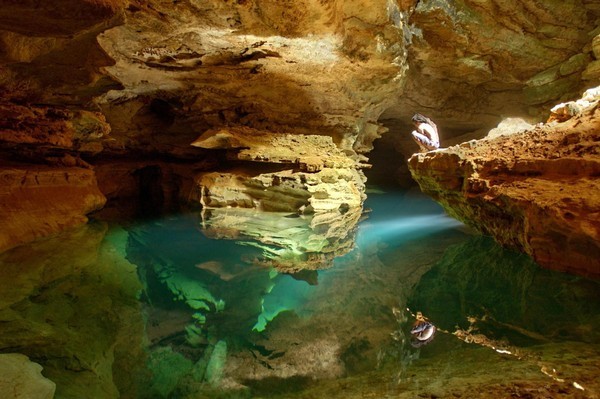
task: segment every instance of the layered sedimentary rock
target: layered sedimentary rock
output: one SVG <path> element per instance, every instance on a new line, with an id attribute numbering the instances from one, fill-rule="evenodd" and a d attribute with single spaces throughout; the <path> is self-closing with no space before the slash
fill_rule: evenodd
<path id="1" fill-rule="evenodd" d="M 107 31 L 98 38 L 101 44 L 117 63 L 106 70 L 125 86 L 124 90 L 109 92 L 97 102 L 113 123 L 114 138 L 127 140 L 129 145 L 172 152 L 182 149 L 176 145 L 189 144 L 200 132 L 225 126 L 244 126 L 275 133 L 330 135 L 339 147 L 356 157 L 355 152 L 364 152 L 382 131 L 377 124 L 377 118 L 400 88 L 404 46 L 400 30 L 390 19 L 386 1 L 344 3 L 340 1 L 326 3 L 308 0 L 300 2 L 287 2 L 284 6 L 276 2 L 251 1 L 241 3 L 203 2 L 156 3 L 131 8 L 125 25 Z M 161 130 L 145 122 L 161 125 Z M 199 154 L 189 147 L 187 153 Z"/>
<path id="2" fill-rule="evenodd" d="M 503 115 L 526 116 L 545 115 L 549 106 L 565 98 L 576 98 L 584 87 L 592 87 L 598 81 L 596 43 L 598 34 L 597 21 L 600 11 L 596 2 L 590 1 L 556 2 L 505 0 L 470 0 L 455 2 L 443 1 L 418 1 L 410 15 L 410 29 L 405 29 L 410 39 L 406 83 L 397 103 L 384 112 L 383 119 L 409 120 L 412 112 L 423 112 L 432 116 L 448 135 L 495 126 Z"/>
<path id="3" fill-rule="evenodd" d="M 98 189 L 94 173 L 89 164 L 81 159 L 81 154 L 92 154 L 103 150 L 98 140 L 110 132 L 110 126 L 101 113 L 81 107 L 95 96 L 119 85 L 101 72 L 100 68 L 112 63 L 97 43 L 96 36 L 103 30 L 118 23 L 122 1 L 63 1 L 41 4 L 31 1 L 5 3 L 0 12 L 0 160 L 3 180 L 0 207 L 0 218 L 3 228 L 0 237 L 0 251 L 5 249 L 85 223 L 89 213 L 102 207 L 107 200 Z"/>
<path id="4" fill-rule="evenodd" d="M 119 88 L 120 84 L 101 72 L 101 68 L 114 63 L 99 46 L 96 38 L 99 33 L 112 26 L 122 23 L 122 10 L 126 2 L 119 0 L 85 0 L 81 1 L 61 0 L 55 2 L 42 4 L 34 1 L 26 0 L 21 2 L 10 1 L 4 3 L 0 15 L 0 102 L 8 101 L 24 104 L 48 104 L 62 108 L 74 105 L 79 108 L 94 97 L 111 88 Z"/>
<path id="5" fill-rule="evenodd" d="M 11 103 L 0 103 L 0 146 L 2 150 L 0 156 L 0 175 L 3 183 L 0 192 L 0 219 L 3 225 L 3 233 L 0 237 L 0 251 L 42 237 L 50 235 L 86 222 L 88 214 L 103 207 L 107 200 L 98 187 L 95 174 L 90 164 L 81 159 L 81 154 L 93 154 L 103 150 L 97 140 L 110 133 L 110 126 L 101 113 L 82 110 L 70 110 L 63 107 L 41 106 L 27 106 Z"/>
<path id="6" fill-rule="evenodd" d="M 517 248 L 529 254 L 541 265 L 549 268 L 595 276 L 600 275 L 600 184 L 598 178 L 600 174 L 600 128 L 599 89 L 589 90 L 581 101 L 561 105 L 554 108 L 551 123 L 539 124 L 528 130 L 506 131 L 486 139 L 471 141 L 442 150 L 414 155 L 409 161 L 412 174 L 422 190 L 441 203 L 450 214 L 485 234 L 494 236 L 498 242 Z"/>
<path id="7" fill-rule="evenodd" d="M 282 271 L 295 272 L 305 269 L 317 269 L 331 266 L 334 257 L 345 254 L 353 248 L 354 233 L 362 211 L 362 203 L 365 198 L 364 179 L 359 163 L 349 157 L 334 144 L 330 136 L 277 134 L 246 128 L 229 128 L 208 131 L 193 142 L 193 146 L 209 149 L 226 151 L 226 157 L 231 160 L 241 162 L 237 167 L 220 172 L 206 172 L 196 175 L 190 199 L 199 202 L 203 207 L 202 217 L 205 235 L 216 238 L 255 240 L 263 244 L 248 244 L 262 246 L 265 256 L 257 262 L 271 265 Z"/>
<path id="8" fill-rule="evenodd" d="M 430 114 L 442 128 L 442 142 L 451 136 L 495 124 L 502 114 L 539 116 L 554 99 L 569 98 L 598 81 L 599 39 L 596 21 L 600 11 L 595 1 L 548 3 L 531 0 L 447 1 L 379 0 L 282 2 L 258 0 L 233 2 L 184 0 L 180 1 L 61 1 L 50 4 L 12 2 L 0 11 L 0 142 L 2 162 L 15 162 L 33 176 L 39 172 L 35 164 L 68 166 L 68 174 L 79 173 L 76 167 L 89 167 L 92 174 L 98 170 L 101 190 L 111 200 L 135 198 L 145 213 L 197 201 L 206 206 L 252 206 L 261 209 L 293 211 L 300 208 L 345 209 L 359 204 L 364 198 L 363 172 L 373 141 L 387 130 L 380 121 L 386 119 L 393 135 L 405 135 L 406 121 L 415 110 Z M 189 146 L 200 134 L 223 131 L 245 132 L 263 143 L 226 152 L 214 146 Z M 37 214 L 38 225 L 25 222 L 30 232 L 4 230 L 5 240 L 14 244 L 49 234 L 74 223 L 56 224 L 50 211 Z M 85 221 L 85 214 L 103 205 L 100 197 L 95 203 L 72 210 L 71 220 Z M 318 136 L 327 152 L 304 145 Z M 107 173 L 116 158 L 120 175 Z M 20 207 L 6 196 L 6 210 Z M 44 201 L 61 202 L 61 197 L 44 196 Z M 211 186 L 210 198 L 199 188 Z M 56 192 L 65 184 L 57 183 Z"/>
<path id="9" fill-rule="evenodd" d="M 259 163 L 259 165 L 241 166 L 231 172 L 200 174 L 197 178 L 199 194 L 197 200 L 206 207 L 238 206 L 277 211 L 302 212 L 308 207 L 313 211 L 326 211 L 352 207 L 360 207 L 364 198 L 364 177 L 360 171 L 360 163 L 351 159 L 334 144 L 330 136 L 280 134 L 265 132 L 259 132 L 246 128 L 238 128 L 207 132 L 192 143 L 195 147 L 228 150 L 228 159 Z M 262 169 L 260 164 L 266 164 L 279 169 L 272 172 L 254 174 L 253 171 Z"/>
<path id="10" fill-rule="evenodd" d="M 98 188 L 94 172 L 90 169 L 74 167 L 53 167 L 41 165 L 28 165 L 18 164 L 11 166 L 7 165 L 0 167 L 0 179 L 2 183 L 0 190 L 0 216 L 3 231 L 0 237 L 0 251 L 43 237 L 51 235 L 86 222 L 87 214 L 104 206 L 106 199 Z"/>

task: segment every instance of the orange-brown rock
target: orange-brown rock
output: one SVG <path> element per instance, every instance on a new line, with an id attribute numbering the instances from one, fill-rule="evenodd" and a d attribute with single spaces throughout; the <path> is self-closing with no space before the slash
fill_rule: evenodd
<path id="1" fill-rule="evenodd" d="M 106 165 L 117 157 L 125 161 L 188 162 L 191 169 L 198 162 L 212 162 L 212 168 L 200 168 L 201 172 L 229 173 L 243 161 L 257 161 L 243 172 L 261 180 L 254 192 L 262 191 L 270 195 L 301 182 L 314 208 L 337 209 L 340 204 L 359 205 L 365 196 L 362 170 L 377 138 L 389 129 L 390 143 L 406 154 L 397 141 L 413 111 L 429 113 L 442 129 L 442 140 L 496 124 L 502 115 L 520 116 L 539 115 L 554 98 L 572 98 L 584 88 L 595 86 L 598 79 L 598 7 L 590 1 L 545 3 L 534 0 L 397 1 L 379 0 L 307 0 L 282 2 L 271 0 L 217 1 L 59 0 L 52 2 L 10 0 L 0 11 L 0 156 L 18 162 L 24 160 L 52 165 Z M 189 146 L 199 134 L 243 128 L 255 136 L 266 136 L 263 144 L 237 150 L 234 157 L 221 157 L 223 149 Z M 146 169 L 145 179 L 159 179 L 147 186 L 165 193 L 178 184 L 176 173 L 169 182 L 163 174 Z M 281 144 L 276 138 L 290 151 L 272 154 L 268 147 Z M 308 144 L 317 136 L 328 138 L 322 147 Z M 300 136 L 312 138 L 308 141 L 291 141 Z M 121 186 L 123 193 L 139 192 Z M 139 184 L 131 175 L 124 181 Z M 149 201 L 150 208 L 162 203 Z M 282 169 L 287 160 L 292 168 Z"/>
<path id="2" fill-rule="evenodd" d="M 0 167 L 0 222 L 2 229 L 0 236 L 0 251 L 43 237 L 48 236 L 87 222 L 87 214 L 104 206 L 106 200 L 103 194 L 98 189 L 94 172 L 89 169 L 73 167 L 66 168 L 32 165 L 25 167 L 20 165 L 11 167 L 7 166 Z"/>
<path id="3" fill-rule="evenodd" d="M 537 125 L 531 129 L 465 143 L 442 150 L 414 155 L 409 161 L 411 172 L 423 191 L 441 203 L 448 213 L 485 234 L 493 236 L 497 241 L 528 253 L 541 265 L 548 268 L 600 277 L 600 137 L 600 110 L 598 106 L 598 92 L 596 88 L 595 98 L 578 114 L 565 121 Z"/>
<path id="4" fill-rule="evenodd" d="M 126 24 L 108 30 L 98 37 L 100 44 L 116 63 L 105 70 L 124 86 L 124 90 L 113 90 L 96 101 L 113 125 L 114 138 L 127 136 L 130 146 L 152 146 L 163 152 L 171 152 L 187 140 L 187 145 L 202 132 L 232 126 L 243 126 L 275 134 L 282 133 L 331 136 L 336 146 L 351 156 L 369 151 L 371 144 L 384 130 L 376 123 L 378 117 L 400 87 L 404 44 L 401 39 L 401 31 L 390 19 L 387 1 L 325 2 L 310 0 L 284 3 L 252 0 L 240 2 L 209 1 L 205 3 L 182 1 L 174 7 L 171 3 L 155 2 L 153 14 L 145 9 L 127 13 Z"/>
<path id="5" fill-rule="evenodd" d="M 576 98 L 583 89 L 598 85 L 598 74 L 593 74 L 594 60 L 591 43 L 598 33 L 596 21 L 599 15 L 597 4 L 590 2 L 554 2 L 511 0 L 467 0 L 458 2 L 442 0 L 438 1 L 419 1 L 410 13 L 406 14 L 408 25 L 405 31 L 410 41 L 406 82 L 396 104 L 386 110 L 382 118 L 409 119 L 413 112 L 426 112 L 449 134 L 455 129 L 466 131 L 493 127 L 506 115 L 525 117 L 529 115 L 545 115 L 549 106 L 567 98 Z"/>
<path id="6" fill-rule="evenodd" d="M 192 146 L 209 149 L 237 150 L 230 152 L 230 158 L 244 161 L 295 165 L 304 171 L 317 172 L 325 168 L 351 168 L 360 166 L 336 146 L 330 136 L 322 135 L 289 134 L 265 131 L 239 126 L 208 130 L 192 143 Z"/>
<path id="7" fill-rule="evenodd" d="M 117 11 L 125 6 L 126 0 L 82 0 L 78 1 L 62 0 L 41 3 L 34 0 L 4 1 L 0 14 L 0 24 L 9 30 L 40 36 L 45 35 L 68 35 L 90 27 L 115 15 Z"/>
<path id="8" fill-rule="evenodd" d="M 24 1 L 4 1 L 0 10 L 0 99 L 16 102 L 23 105 L 34 104 L 47 104 L 77 106 L 89 106 L 89 101 L 95 96 L 99 95 L 112 88 L 118 88 L 119 84 L 105 75 L 100 69 L 114 63 L 98 44 L 96 36 L 106 29 L 122 22 L 122 11 L 126 4 L 125 0 L 85 0 L 81 1 L 61 0 L 50 2 Z"/>
<path id="9" fill-rule="evenodd" d="M 110 126 L 101 113 L 81 110 L 74 111 L 61 107 L 26 106 L 10 103 L 0 103 L 0 142 L 16 144 L 31 144 L 56 147 L 66 149 L 80 149 L 80 145 L 85 152 L 85 143 L 99 139 L 110 133 Z"/>

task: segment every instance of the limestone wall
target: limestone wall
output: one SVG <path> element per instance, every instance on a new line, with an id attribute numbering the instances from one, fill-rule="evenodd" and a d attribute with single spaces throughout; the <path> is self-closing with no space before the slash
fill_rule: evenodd
<path id="1" fill-rule="evenodd" d="M 600 181 L 600 160 L 598 150 L 600 142 L 600 111 L 598 107 L 599 89 L 589 91 L 582 101 L 556 107 L 554 112 L 561 121 L 554 120 L 546 124 L 539 124 L 528 130 L 518 130 L 480 140 L 474 140 L 441 150 L 415 155 L 408 161 L 412 174 L 422 190 L 442 204 L 448 213 L 485 234 L 493 236 L 500 243 L 516 248 L 529 254 L 541 265 L 549 268 L 594 276 L 600 275 Z M 575 114 L 565 114 L 564 109 L 576 110 Z"/>

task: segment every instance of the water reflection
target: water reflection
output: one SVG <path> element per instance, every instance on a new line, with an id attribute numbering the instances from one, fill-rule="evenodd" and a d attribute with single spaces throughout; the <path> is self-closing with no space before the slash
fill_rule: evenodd
<path id="1" fill-rule="evenodd" d="M 137 295 L 141 287 L 136 275 L 135 267 L 124 258 L 127 232 L 116 228 L 109 236 L 106 224 L 95 223 L 67 233 L 58 238 L 42 241 L 0 254 L 0 353 L 22 353 L 44 366 L 43 375 L 57 383 L 56 398 L 116 398 L 120 393 L 126 397 L 136 397 L 138 392 L 137 382 L 143 377 L 146 355 L 142 349 L 144 337 L 144 323 Z M 117 370 L 131 370 L 127 375 Z M 10 397 L 8 392 L 2 392 L 2 397 Z"/>
<path id="2" fill-rule="evenodd" d="M 351 251 L 354 247 L 357 225 L 362 213 L 362 207 L 347 207 L 343 211 L 319 212 L 305 215 L 292 213 L 268 212 L 244 208 L 219 208 L 206 210 L 201 213 L 203 232 L 208 238 L 236 240 L 238 244 L 253 246 L 262 250 L 261 256 L 254 259 L 254 263 L 267 267 L 273 267 L 281 271 L 289 273 L 331 267 L 334 258 L 341 256 Z"/>
<path id="3" fill-rule="evenodd" d="M 591 343 L 600 342 L 600 331 L 593 327 L 600 325 L 600 312 L 590 305 L 600 303 L 600 294 L 597 283 L 575 276 L 561 275 L 539 268 L 528 256 L 504 250 L 488 238 L 475 237 L 459 245 L 447 249 L 444 255 L 429 272 L 423 276 L 409 302 L 409 307 L 428 311 L 428 316 L 444 329 L 451 330 L 458 327 L 465 330 L 475 322 L 480 333 L 497 340 L 503 339 L 520 347 L 560 340 L 572 340 Z M 443 308 L 438 305 L 444 303 Z"/>
<path id="4" fill-rule="evenodd" d="M 265 216 L 226 210 L 208 215 L 178 215 L 123 228 L 98 223 L 60 237 L 32 244 L 0 255 L 0 353 L 22 352 L 44 366 L 44 374 L 57 383 L 57 398 L 134 398 L 315 398 L 451 396 L 460 397 L 504 397 L 539 390 L 541 397 L 553 397 L 559 392 L 597 394 L 600 357 L 600 286 L 597 282 L 539 269 L 528 257 L 506 251 L 487 238 L 468 236 L 457 222 L 446 217 L 438 206 L 422 196 L 399 193 L 372 195 L 365 206 L 370 210 L 355 231 L 360 215 L 341 212 L 331 224 L 308 219 Z M 298 270 L 310 258 L 295 253 L 309 248 L 326 249 L 328 262 L 308 263 L 309 271 Z M 434 336 L 425 324 L 414 331 L 417 314 L 437 328 Z M 414 334 L 424 339 L 428 345 L 414 345 Z M 267 259 L 280 267 L 267 267 Z"/>
<path id="5" fill-rule="evenodd" d="M 401 326 L 406 326 L 414 316 L 411 309 L 420 309 L 439 329 L 435 344 L 422 351 L 404 350 L 401 354 L 399 379 L 401 387 L 419 385 L 420 389 L 435 394 L 452 392 L 469 398 L 461 375 L 467 370 L 477 371 L 477 376 L 467 382 L 482 385 L 486 389 L 469 397 L 509 397 L 518 391 L 535 393 L 534 397 L 554 397 L 560 394 L 567 394 L 579 397 L 596 397 L 600 387 L 597 381 L 600 370 L 598 363 L 600 352 L 600 314 L 597 309 L 600 302 L 600 282 L 540 269 L 528 256 L 503 249 L 486 237 L 472 237 L 462 243 L 449 247 L 442 258 L 421 278 L 407 302 L 407 310 L 398 319 Z M 445 371 L 437 375 L 435 381 L 428 381 L 421 376 L 432 371 L 428 362 L 435 360 Z M 395 336 L 405 349 L 402 327 Z M 520 388 L 505 382 L 516 379 Z"/>
<path id="6" fill-rule="evenodd" d="M 416 193 L 406 192 L 396 192 L 392 194 L 371 194 L 366 204 L 368 216 L 361 225 L 357 239 L 358 245 L 363 247 L 375 243 L 383 243 L 394 246 L 403 244 L 407 241 L 415 240 L 445 230 L 462 227 L 461 223 L 454 219 L 445 216 L 437 204 Z"/>

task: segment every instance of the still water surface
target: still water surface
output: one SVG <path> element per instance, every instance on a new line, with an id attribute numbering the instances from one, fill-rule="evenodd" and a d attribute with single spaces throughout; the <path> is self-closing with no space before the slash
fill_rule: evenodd
<path id="1" fill-rule="evenodd" d="M 306 228 L 306 223 L 293 215 L 278 214 L 267 220 L 261 215 L 213 215 L 211 220 L 193 213 L 119 224 L 96 221 L 55 238 L 20 247 L 0 255 L 0 353 L 23 353 L 44 367 L 43 374 L 58 384 L 56 398 L 279 398 L 550 397 L 597 398 L 600 391 L 600 282 L 541 269 L 526 256 L 501 248 L 490 239 L 469 233 L 462 225 L 446 216 L 436 203 L 416 193 L 371 193 L 356 229 L 350 214 L 338 225 L 335 219 Z M 437 329 L 429 340 L 418 340 L 410 332 L 418 317 L 426 318 Z M 298 270 L 299 258 L 315 270 Z"/>

